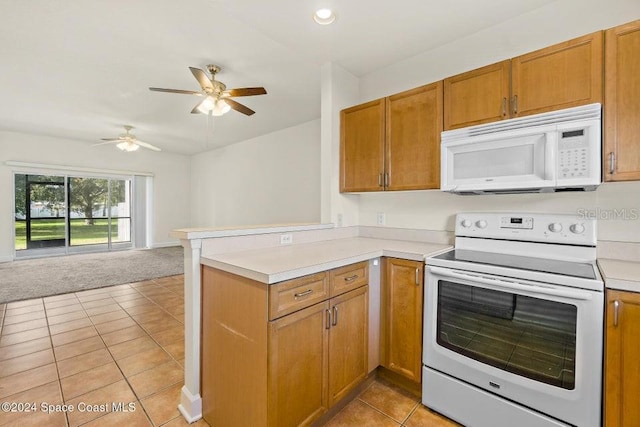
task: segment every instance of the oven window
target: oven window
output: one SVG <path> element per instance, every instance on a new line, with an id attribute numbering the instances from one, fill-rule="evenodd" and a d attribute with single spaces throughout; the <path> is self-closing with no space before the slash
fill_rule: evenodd
<path id="1" fill-rule="evenodd" d="M 575 360 L 577 307 L 573 305 L 476 287 L 442 280 L 438 284 L 437 340 L 439 345 L 480 362 L 544 383 L 570 390 L 575 388 Z"/>

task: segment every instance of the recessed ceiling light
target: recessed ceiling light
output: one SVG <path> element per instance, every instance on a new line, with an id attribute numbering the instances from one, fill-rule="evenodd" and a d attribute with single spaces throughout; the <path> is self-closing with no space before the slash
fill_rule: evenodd
<path id="1" fill-rule="evenodd" d="M 323 8 L 317 10 L 314 14 L 313 18 L 315 22 L 321 25 L 326 25 L 330 24 L 334 22 L 336 18 L 336 16 L 332 10 L 327 8 Z"/>

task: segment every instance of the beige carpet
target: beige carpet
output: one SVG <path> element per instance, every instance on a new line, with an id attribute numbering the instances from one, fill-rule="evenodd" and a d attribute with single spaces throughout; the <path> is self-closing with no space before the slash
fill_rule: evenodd
<path id="1" fill-rule="evenodd" d="M 161 277 L 182 274 L 184 270 L 183 255 L 183 247 L 175 247 L 141 250 L 133 250 L 104 253 L 84 254 L 14 261 L 0 264 L 0 304 L 7 302 L 79 291 L 113 285 L 136 282 Z"/>

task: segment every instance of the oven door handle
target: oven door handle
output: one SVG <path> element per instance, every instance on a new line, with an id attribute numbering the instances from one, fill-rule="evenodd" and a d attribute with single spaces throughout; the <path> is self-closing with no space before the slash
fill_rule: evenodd
<path id="1" fill-rule="evenodd" d="M 509 291 L 520 290 L 545 295 L 561 297 L 577 300 L 592 300 L 592 295 L 588 292 L 570 289 L 558 289 L 554 287 L 548 287 L 532 284 L 499 280 L 478 275 L 458 273 L 450 270 L 431 266 L 428 267 L 433 274 L 440 276 L 449 277 L 472 281 Z"/>

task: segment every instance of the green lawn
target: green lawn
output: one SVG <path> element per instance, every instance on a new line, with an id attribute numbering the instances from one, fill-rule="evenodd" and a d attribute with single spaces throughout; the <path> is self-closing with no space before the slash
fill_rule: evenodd
<path id="1" fill-rule="evenodd" d="M 87 225 L 83 219 L 75 220 L 71 219 L 71 245 L 73 246 L 104 243 L 108 243 L 108 219 L 95 219 L 93 225 Z M 32 240 L 40 240 L 65 239 L 65 219 L 53 219 L 47 220 L 32 221 Z M 26 221 L 15 221 L 15 246 L 16 250 L 26 249 Z M 112 219 L 112 234 L 114 241 L 117 239 L 117 232 L 118 220 Z"/>

